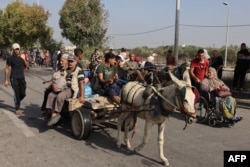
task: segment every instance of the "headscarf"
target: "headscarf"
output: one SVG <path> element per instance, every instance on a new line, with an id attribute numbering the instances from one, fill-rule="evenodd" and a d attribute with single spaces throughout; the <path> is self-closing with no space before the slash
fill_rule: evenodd
<path id="1" fill-rule="evenodd" d="M 212 78 L 205 78 L 201 83 L 201 90 L 208 92 L 210 92 L 214 90 L 216 90 L 214 89 L 220 86 L 225 85 L 225 83 L 221 80 L 218 78 L 216 69 L 212 67 L 211 67 L 207 70 L 210 71 L 214 74 L 214 77 Z"/>

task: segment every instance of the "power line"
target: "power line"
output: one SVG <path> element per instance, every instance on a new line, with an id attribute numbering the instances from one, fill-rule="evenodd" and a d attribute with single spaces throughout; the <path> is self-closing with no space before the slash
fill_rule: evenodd
<path id="1" fill-rule="evenodd" d="M 181 26 L 194 27 L 212 27 L 216 28 L 221 27 L 227 27 L 227 25 L 225 26 L 216 26 L 212 25 L 214 26 L 202 25 L 192 25 L 184 24 L 180 24 Z M 229 25 L 229 27 L 249 27 L 250 25 L 250 24 L 245 24 L 247 25 Z"/>
<path id="2" fill-rule="evenodd" d="M 137 33 L 125 34 L 108 34 L 109 36 L 113 36 L 111 35 L 116 36 L 128 36 L 137 35 L 146 34 L 154 32 L 159 31 L 173 27 L 175 26 L 173 25 L 166 27 L 153 30 L 144 32 Z"/>
<path id="3" fill-rule="evenodd" d="M 125 34 L 106 34 L 109 36 L 133 36 L 138 35 L 147 34 L 155 32 L 160 31 L 174 27 L 174 25 L 171 25 L 169 26 L 157 29 L 144 32 L 135 33 Z M 207 28 L 205 27 L 212 28 L 217 28 L 226 27 L 228 26 L 221 26 L 211 25 L 213 26 L 205 25 L 194 25 L 184 24 L 180 24 L 180 26 L 193 27 L 202 27 Z M 250 24 L 246 24 L 244 25 L 230 25 L 229 27 L 250 27 Z"/>

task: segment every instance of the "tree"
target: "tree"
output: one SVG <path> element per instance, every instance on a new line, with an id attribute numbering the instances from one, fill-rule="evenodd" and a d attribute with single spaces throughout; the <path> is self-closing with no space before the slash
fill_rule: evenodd
<path id="1" fill-rule="evenodd" d="M 31 6 L 22 2 L 22 1 L 17 0 L 13 2 L 12 2 L 8 5 L 4 11 L 3 15 L 1 16 L 0 33 L 3 36 L 0 36 L 0 45 L 5 46 L 9 46 L 13 43 L 16 42 L 21 44 L 24 48 L 28 48 L 33 46 L 34 43 L 39 39 L 45 36 L 52 36 L 52 30 L 51 28 L 47 26 L 47 22 L 49 15 L 50 15 L 48 11 L 45 11 L 43 7 L 38 5 L 34 4 Z"/>
<path id="2" fill-rule="evenodd" d="M 100 47 L 104 44 L 106 40 L 105 36 L 107 29 L 107 11 L 104 10 L 101 4 L 100 0 L 66 0 L 62 8 L 59 13 L 60 16 L 59 25 L 62 30 L 62 36 L 68 39 L 75 45 L 82 48 L 91 47 Z"/>

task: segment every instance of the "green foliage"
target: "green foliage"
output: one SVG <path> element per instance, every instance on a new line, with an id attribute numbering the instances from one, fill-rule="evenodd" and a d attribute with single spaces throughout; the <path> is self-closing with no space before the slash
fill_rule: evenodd
<path id="1" fill-rule="evenodd" d="M 100 0 L 66 0 L 60 12 L 59 11 L 60 16 L 59 25 L 62 30 L 62 36 L 68 39 L 75 45 L 82 48 L 91 47 L 101 47 L 104 43 L 106 41 L 105 34 L 107 30 L 107 12 L 103 8 L 101 4 Z"/>
<path id="2" fill-rule="evenodd" d="M 156 53 L 160 57 L 156 58 L 159 63 L 166 63 L 165 57 L 166 57 L 168 50 L 172 50 L 174 54 L 174 47 L 173 45 L 171 46 L 160 46 L 155 48 L 141 47 L 132 48 L 129 52 L 132 52 L 140 56 L 145 60 L 147 56 L 148 56 L 152 53 Z M 180 60 L 184 60 L 189 61 L 195 57 L 197 53 L 198 49 L 203 48 L 203 47 L 196 46 L 190 45 L 188 45 L 184 47 L 179 46 L 178 51 L 178 59 Z M 234 66 L 236 61 L 236 56 L 239 49 L 239 46 L 235 45 L 228 46 L 227 66 Z M 206 48 L 210 56 L 212 56 L 212 52 L 213 50 L 217 50 L 219 55 L 222 56 L 223 60 L 225 60 L 225 46 L 220 48 L 208 47 L 204 48 L 205 50 Z"/>
<path id="3" fill-rule="evenodd" d="M 48 18 L 50 15 L 48 11 L 45 11 L 43 7 L 35 4 L 31 6 L 22 2 L 22 1 L 17 0 L 12 2 L 8 5 L 4 11 L 4 12 L 1 17 L 0 26 L 0 45 L 5 47 L 9 46 L 13 43 L 15 42 L 20 43 L 22 47 L 26 48 L 32 48 L 34 43 L 39 39 L 46 36 L 46 37 L 51 36 L 52 36 L 52 29 L 47 26 L 47 22 Z"/>

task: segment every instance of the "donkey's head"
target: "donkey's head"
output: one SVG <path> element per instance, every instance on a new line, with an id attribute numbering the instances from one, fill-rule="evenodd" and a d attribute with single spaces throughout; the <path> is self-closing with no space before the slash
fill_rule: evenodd
<path id="1" fill-rule="evenodd" d="M 196 95 L 198 95 L 193 91 L 193 87 L 191 85 L 191 81 L 190 79 L 188 70 L 186 70 L 183 75 L 183 81 L 178 79 L 170 72 L 169 73 L 170 76 L 173 82 L 177 85 L 178 89 L 179 100 L 181 104 L 180 104 L 181 106 L 180 107 L 183 113 L 188 116 L 194 118 L 196 117 L 196 113 L 195 108 L 194 106 L 197 99 Z"/>

